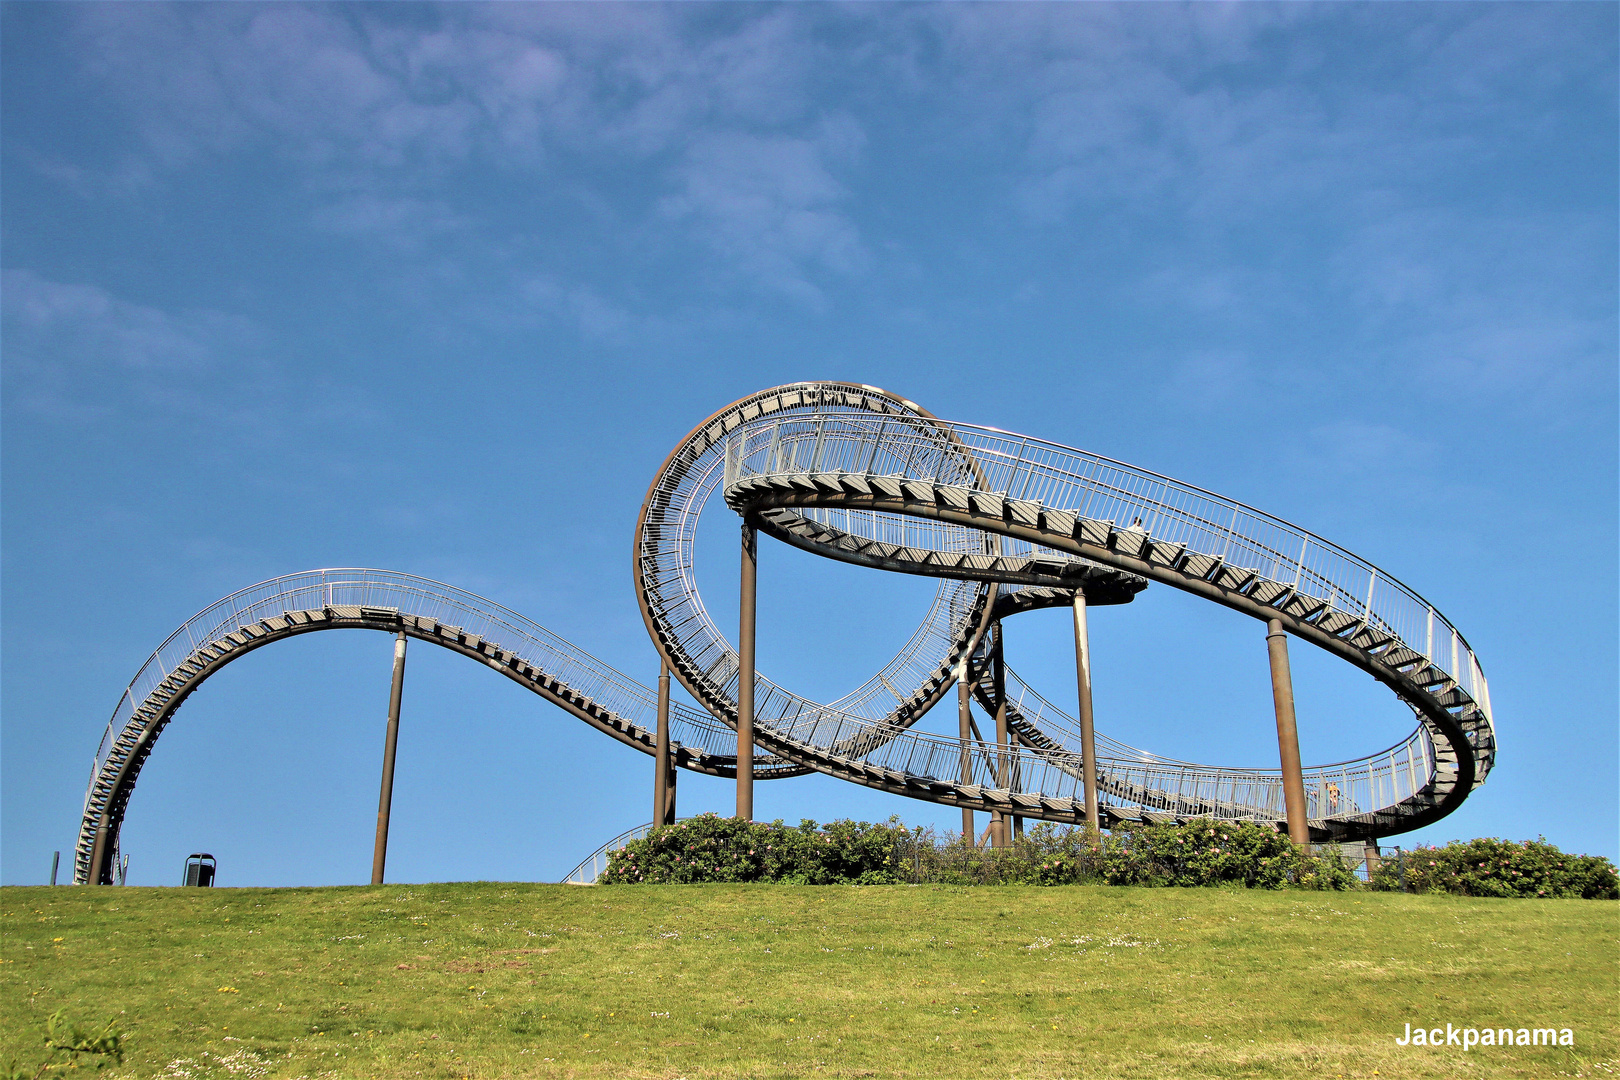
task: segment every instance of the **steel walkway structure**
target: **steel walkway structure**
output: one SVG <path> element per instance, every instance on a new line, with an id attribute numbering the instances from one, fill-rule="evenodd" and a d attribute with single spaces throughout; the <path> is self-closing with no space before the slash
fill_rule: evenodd
<path id="1" fill-rule="evenodd" d="M 1491 769 L 1495 746 L 1486 679 L 1467 640 L 1429 603 L 1389 574 L 1303 529 L 1212 493 L 1096 455 L 1023 436 L 941 420 L 903 398 L 864 385 L 824 382 L 775 387 L 733 403 L 699 424 L 671 452 L 651 484 L 635 529 L 634 564 L 636 597 L 662 663 L 703 708 L 667 707 L 668 765 L 739 780 L 739 808 L 744 785 L 816 771 L 889 792 L 994 815 L 1100 826 L 1206 817 L 1272 823 L 1319 841 L 1373 840 L 1424 826 L 1455 810 Z M 1267 622 L 1273 640 L 1288 635 L 1313 644 L 1369 673 L 1412 709 L 1418 724 L 1407 740 L 1362 759 L 1297 770 L 1218 768 L 1157 757 L 1099 735 L 1090 751 L 1089 691 L 1082 677 L 1080 722 L 1023 684 L 1002 659 L 1001 620 L 1041 607 L 1084 605 L 1127 603 L 1150 582 L 1176 588 Z M 122 695 L 96 752 L 75 858 L 75 882 L 110 882 L 123 817 L 142 764 L 185 697 L 222 666 L 281 638 L 327 629 L 374 629 L 430 642 L 477 660 L 625 744 L 657 756 L 661 696 L 520 615 L 460 589 L 403 573 L 348 569 L 289 574 L 231 594 L 189 620 L 155 651 Z M 693 576 L 697 521 L 716 492 L 743 521 L 745 606 L 756 530 L 827 558 L 940 579 L 935 598 L 908 643 L 890 663 L 837 702 L 816 703 L 753 673 L 750 616 L 735 646 L 704 606 Z M 912 728 L 958 687 L 963 728 L 957 739 Z M 969 734 L 968 695 L 999 720 L 997 741 Z"/>

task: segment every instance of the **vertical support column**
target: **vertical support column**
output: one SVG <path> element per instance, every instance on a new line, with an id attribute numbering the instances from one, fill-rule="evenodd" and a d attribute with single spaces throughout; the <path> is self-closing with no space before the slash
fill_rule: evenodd
<path id="1" fill-rule="evenodd" d="M 1280 620 L 1273 618 L 1268 621 L 1267 640 L 1281 763 L 1283 789 L 1289 837 L 1297 845 L 1303 846 L 1309 843 L 1307 811 L 1297 730 L 1295 707 L 1287 649 L 1287 638 Z"/>
<path id="2" fill-rule="evenodd" d="M 1015 752 L 1022 745 L 1017 734 L 1009 732 L 1009 747 L 1014 752 L 1011 765 L 1011 781 L 1014 789 L 1023 790 L 1022 778 L 1020 761 Z M 1022 838 L 1024 831 L 1024 818 L 1020 815 L 1014 813 L 1011 817 L 1012 835 L 1010 842 Z"/>
<path id="3" fill-rule="evenodd" d="M 677 821 L 677 789 L 678 769 L 672 754 L 666 781 L 666 797 L 663 824 L 671 825 Z"/>
<path id="4" fill-rule="evenodd" d="M 736 817 L 752 821 L 753 805 L 754 710 L 757 561 L 757 528 L 750 518 L 742 526 L 739 637 L 739 679 L 737 693 L 737 748 Z"/>
<path id="5" fill-rule="evenodd" d="M 93 845 L 91 862 L 86 884 L 97 885 L 110 883 L 110 872 L 105 866 L 110 835 L 108 820 L 110 808 L 104 806 L 99 819 Z M 107 880 L 102 880 L 105 873 Z"/>
<path id="6" fill-rule="evenodd" d="M 652 820 L 654 825 L 666 825 L 672 823 L 671 813 L 674 801 L 674 772 L 670 751 L 669 714 L 670 690 L 670 674 L 667 663 L 662 663 L 658 684 L 656 745 L 655 756 L 654 808 Z"/>
<path id="7" fill-rule="evenodd" d="M 961 784 L 968 785 L 972 784 L 970 687 L 969 682 L 969 657 L 964 655 L 958 666 L 959 735 L 961 750 Z M 962 807 L 962 835 L 971 844 L 975 835 L 974 811 L 970 808 Z"/>
<path id="8" fill-rule="evenodd" d="M 50 878 L 50 885 L 54 887 L 57 883 L 58 872 L 60 857 L 60 850 L 53 851 Z"/>
<path id="9" fill-rule="evenodd" d="M 402 630 L 396 636 L 391 690 L 385 744 L 385 752 L 382 775 L 371 881 L 372 885 L 383 884 L 390 818 L 393 783 L 406 653 L 406 634 Z"/>
<path id="10" fill-rule="evenodd" d="M 998 621 L 996 628 L 996 639 L 992 660 L 992 675 L 996 707 L 995 720 L 997 747 L 996 786 L 1002 790 L 1008 790 L 1010 785 L 1008 751 L 1009 737 L 1001 626 Z M 992 842 L 995 847 L 1008 847 L 1011 841 L 1009 815 L 1000 811 L 992 811 Z"/>
<path id="11" fill-rule="evenodd" d="M 1099 824 L 1098 792 L 1096 786 L 1098 770 L 1095 752 L 1094 725 L 1086 595 L 1083 589 L 1077 588 L 1074 596 L 1073 607 L 1078 699 L 1078 714 L 1081 732 L 1082 773 L 1084 777 L 1084 809 L 1087 829 L 1095 835 Z"/>

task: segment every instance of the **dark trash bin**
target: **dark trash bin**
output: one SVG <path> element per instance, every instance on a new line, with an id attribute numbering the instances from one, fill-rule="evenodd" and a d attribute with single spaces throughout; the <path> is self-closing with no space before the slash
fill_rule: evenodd
<path id="1" fill-rule="evenodd" d="M 184 886 L 211 887 L 214 882 L 217 862 L 210 853 L 192 853 L 185 863 Z"/>

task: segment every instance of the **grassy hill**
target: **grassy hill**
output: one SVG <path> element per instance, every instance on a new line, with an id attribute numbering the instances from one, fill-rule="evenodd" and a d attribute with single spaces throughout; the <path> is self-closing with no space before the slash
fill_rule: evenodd
<path id="1" fill-rule="evenodd" d="M 125 1064 L 100 1075 L 212 1077 L 848 1077 L 1614 1076 L 1620 1069 L 1620 904 L 1597 901 L 1502 901 L 1378 894 L 1110 888 L 794 887 L 759 885 L 584 887 L 478 884 L 311 889 L 4 888 L 0 896 L 0 1065 L 38 1068 L 46 1018 L 57 1010 L 82 1023 L 115 1018 L 127 1035 Z M 1442 1027 L 1571 1027 L 1575 1047 L 1427 1048 L 1394 1044 L 1408 1023 Z"/>

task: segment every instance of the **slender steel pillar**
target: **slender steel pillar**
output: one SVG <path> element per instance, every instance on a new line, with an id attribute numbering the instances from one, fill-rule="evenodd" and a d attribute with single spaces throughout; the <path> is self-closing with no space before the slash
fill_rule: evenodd
<path id="1" fill-rule="evenodd" d="M 393 672 L 385 744 L 385 752 L 382 775 L 371 881 L 372 885 L 383 884 L 390 818 L 391 804 L 406 653 L 406 633 L 400 630 L 395 641 Z"/>
<path id="2" fill-rule="evenodd" d="M 676 823 L 677 785 L 678 770 L 672 756 L 666 781 L 666 794 L 664 815 L 662 823 L 668 825 Z"/>
<path id="3" fill-rule="evenodd" d="M 964 656 L 958 666 L 959 733 L 961 749 L 961 783 L 968 786 L 972 783 L 970 690 L 968 668 L 968 657 Z M 970 808 L 962 807 L 962 834 L 969 843 L 975 835 L 974 811 Z"/>
<path id="4" fill-rule="evenodd" d="M 737 754 L 736 817 L 751 821 L 753 810 L 754 699 L 757 566 L 757 529 L 752 520 L 745 520 L 742 529 L 741 559 L 739 648 L 739 679 L 737 693 Z"/>
<path id="5" fill-rule="evenodd" d="M 658 687 L 653 824 L 658 825 L 672 824 L 675 792 L 674 771 L 670 751 L 669 716 L 670 688 L 670 671 L 666 663 L 661 665 Z"/>
<path id="6" fill-rule="evenodd" d="M 91 864 L 87 883 L 94 885 L 108 884 L 111 880 L 103 881 L 104 866 L 107 856 L 107 848 L 110 836 L 108 825 L 109 809 L 104 808 L 98 824 L 93 845 Z"/>
<path id="7" fill-rule="evenodd" d="M 1001 630 L 998 622 L 996 630 L 996 642 L 992 658 L 993 685 L 996 704 L 995 720 L 997 747 L 997 788 L 1008 791 L 1010 785 L 1009 766 L 1009 732 L 1007 720 L 1007 707 Z M 1011 841 L 1009 815 L 995 810 L 992 814 L 992 840 L 995 847 L 1008 847 Z"/>
<path id="8" fill-rule="evenodd" d="M 1287 649 L 1287 637 L 1279 619 L 1268 620 L 1267 640 L 1280 754 L 1283 788 L 1289 837 L 1295 844 L 1303 846 L 1309 842 L 1307 811 L 1297 730 L 1295 707 Z"/>
<path id="9" fill-rule="evenodd" d="M 1014 789 L 1023 790 L 1020 759 L 1015 755 L 1012 760 L 1011 771 L 1012 785 Z M 1011 828 L 1012 834 L 1009 843 L 1022 837 L 1024 833 L 1024 817 L 1014 813 L 1011 817 Z M 1009 732 L 1009 747 L 1015 752 L 1022 744 L 1016 733 Z"/>
<path id="10" fill-rule="evenodd" d="M 1082 773 L 1084 777 L 1084 803 L 1087 828 L 1095 832 L 1099 824 L 1098 794 L 1096 784 L 1098 769 L 1095 752 L 1094 721 L 1086 596 L 1083 589 L 1076 588 L 1073 607 L 1078 699 L 1078 714 L 1081 732 Z"/>
<path id="11" fill-rule="evenodd" d="M 50 879 L 50 885 L 55 886 L 57 882 L 60 854 L 60 850 L 53 851 Z"/>

